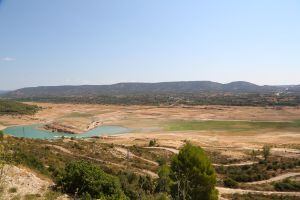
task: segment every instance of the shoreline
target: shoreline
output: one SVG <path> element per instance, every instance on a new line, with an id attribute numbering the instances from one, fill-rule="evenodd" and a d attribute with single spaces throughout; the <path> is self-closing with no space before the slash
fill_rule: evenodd
<path id="1" fill-rule="evenodd" d="M 2 131 L 6 129 L 7 128 L 9 127 L 1 125 L 0 126 L 0 131 Z"/>
<path id="2" fill-rule="evenodd" d="M 43 130 L 47 130 L 53 132 L 62 132 L 70 134 L 79 135 L 92 130 L 103 125 L 103 122 L 97 121 L 95 121 L 91 123 L 87 125 L 88 126 L 84 129 L 79 129 L 73 126 L 63 124 L 63 123 L 56 122 L 52 122 L 47 124 L 44 124 L 42 127 Z"/>

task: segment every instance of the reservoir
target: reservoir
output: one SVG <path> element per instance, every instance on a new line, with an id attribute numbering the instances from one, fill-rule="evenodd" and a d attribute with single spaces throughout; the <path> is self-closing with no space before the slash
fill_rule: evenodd
<path id="1" fill-rule="evenodd" d="M 110 135 L 114 135 L 118 134 L 127 133 L 131 130 L 129 129 L 124 127 L 118 126 L 100 126 L 86 132 L 79 134 L 73 134 L 61 132 L 54 132 L 47 130 L 42 129 L 43 125 L 39 124 L 34 124 L 36 125 L 17 126 L 9 127 L 4 130 L 4 133 L 10 135 L 17 137 L 29 138 L 34 139 L 57 139 L 62 137 L 71 138 L 88 138 L 97 136 Z"/>

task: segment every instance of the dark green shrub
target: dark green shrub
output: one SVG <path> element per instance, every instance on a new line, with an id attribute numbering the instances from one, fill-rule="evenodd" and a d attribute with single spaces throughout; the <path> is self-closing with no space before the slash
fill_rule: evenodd
<path id="1" fill-rule="evenodd" d="M 171 180 L 169 176 L 170 176 L 170 168 L 166 165 L 162 165 L 159 169 L 158 173 L 159 179 L 158 177 L 156 188 L 156 192 L 161 193 L 168 193 L 170 192 Z"/>
<path id="2" fill-rule="evenodd" d="M 68 193 L 75 194 L 75 193 L 81 196 L 94 198 L 113 199 L 127 199 L 123 193 L 119 180 L 115 177 L 105 173 L 97 166 L 93 164 L 82 161 L 78 162 L 72 162 L 67 165 L 64 172 L 59 176 L 57 185 L 61 187 L 63 191 Z"/>
<path id="3" fill-rule="evenodd" d="M 300 183 L 295 181 L 291 181 L 290 179 L 286 179 L 281 182 L 278 182 L 274 184 L 274 188 L 278 191 L 300 191 Z"/>
<path id="4" fill-rule="evenodd" d="M 153 147 L 156 146 L 157 142 L 154 138 L 153 140 L 150 140 L 149 143 L 149 147 Z"/>
<path id="5" fill-rule="evenodd" d="M 16 193 L 17 192 L 17 188 L 15 187 L 11 187 L 13 188 L 9 188 L 8 192 L 11 193 Z"/>
<path id="6" fill-rule="evenodd" d="M 265 161 L 267 161 L 270 155 L 271 147 L 267 145 L 264 145 L 262 151 L 262 156 L 263 156 Z"/>
<path id="7" fill-rule="evenodd" d="M 139 185 L 140 185 L 142 190 L 144 190 L 146 194 L 153 194 L 155 189 L 155 185 L 150 176 L 140 176 L 139 181 Z"/>
<path id="8" fill-rule="evenodd" d="M 4 136 L 4 132 L 0 130 L 0 140 L 2 140 Z"/>
<path id="9" fill-rule="evenodd" d="M 230 178 L 226 178 L 223 182 L 224 182 L 224 186 L 231 188 L 237 188 L 238 186 L 238 182 L 237 182 L 234 180 Z"/>
<path id="10" fill-rule="evenodd" d="M 162 166 L 166 164 L 167 162 L 166 158 L 162 157 L 161 157 L 157 159 L 157 163 L 160 165 L 158 166 Z"/>

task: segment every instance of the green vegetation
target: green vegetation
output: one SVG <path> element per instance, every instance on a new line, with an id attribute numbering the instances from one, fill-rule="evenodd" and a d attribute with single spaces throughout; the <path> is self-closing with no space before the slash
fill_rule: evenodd
<path id="1" fill-rule="evenodd" d="M 17 188 L 15 187 L 11 187 L 13 188 L 9 188 L 8 192 L 11 193 L 16 193 L 17 192 Z"/>
<path id="2" fill-rule="evenodd" d="M 63 191 L 68 192 L 66 193 L 76 194 L 82 197 L 93 199 L 97 198 L 98 199 L 126 199 L 121 187 L 119 180 L 115 177 L 105 173 L 97 166 L 87 162 L 80 161 L 78 162 L 72 162 L 67 165 L 63 173 L 59 175 L 57 183 L 61 187 Z"/>
<path id="3" fill-rule="evenodd" d="M 5 100 L 0 100 L 0 115 L 8 114 L 15 115 L 19 114 L 22 115 L 32 115 L 36 113 L 39 109 L 39 107 L 34 105 L 30 105 L 18 102 Z"/>
<path id="4" fill-rule="evenodd" d="M 267 161 L 263 160 L 256 164 L 243 166 L 220 167 L 216 167 L 216 171 L 220 174 L 223 174 L 237 182 L 248 182 L 259 181 L 268 179 L 277 175 L 282 171 L 284 170 L 296 168 L 298 166 L 300 166 L 300 161 L 296 159 L 288 158 L 278 158 L 274 157 L 272 158 L 270 157 Z"/>
<path id="5" fill-rule="evenodd" d="M 265 161 L 267 161 L 270 155 L 271 148 L 269 147 L 271 146 L 265 145 L 263 146 L 262 155 Z"/>
<path id="6" fill-rule="evenodd" d="M 2 140 L 4 136 L 4 133 L 1 129 L 0 131 L 0 140 Z"/>
<path id="7" fill-rule="evenodd" d="M 153 147 L 157 145 L 157 142 L 154 138 L 153 140 L 150 140 L 149 143 L 149 147 Z"/>
<path id="8" fill-rule="evenodd" d="M 165 199 L 164 197 L 166 197 L 169 195 L 156 191 L 156 187 L 157 187 L 156 181 L 149 176 L 144 176 L 138 175 L 134 173 L 131 173 L 123 171 L 118 174 L 122 187 L 123 190 L 126 196 L 131 200 L 138 200 L 142 199 L 149 200 L 147 199 L 153 200 L 157 199 L 158 200 L 162 198 Z"/>
<path id="9" fill-rule="evenodd" d="M 216 176 L 209 160 L 202 149 L 188 143 L 180 152 L 181 153 L 173 158 L 164 151 L 155 149 L 148 150 L 140 147 L 131 147 L 136 153 L 138 152 L 146 158 L 154 160 L 161 158 L 160 167 L 156 166 L 135 158 L 122 158 L 116 157 L 112 153 L 114 146 L 93 140 L 89 141 L 83 140 L 70 140 L 66 142 L 59 140 L 52 141 L 42 140 L 34 140 L 21 138 L 5 137 L 0 143 L 4 149 L 5 157 L 10 157 L 10 162 L 15 165 L 18 164 L 28 167 L 53 179 L 58 184 L 56 190 L 47 193 L 47 199 L 54 199 L 62 192 L 70 194 L 73 198 L 92 199 L 98 198 L 107 199 L 125 199 L 138 200 L 143 199 L 164 200 L 171 199 L 172 195 L 176 200 L 178 193 L 181 198 L 184 194 L 187 199 L 199 199 L 196 195 L 200 193 L 204 199 L 216 199 L 217 192 L 214 188 L 216 183 Z M 159 177 L 158 179 L 148 176 L 142 175 L 142 169 L 146 169 L 158 173 Z M 120 167 L 109 164 L 109 162 L 121 164 Z M 73 152 L 72 154 L 65 152 L 67 151 Z M 93 160 L 94 158 L 104 161 Z M 172 159 L 171 167 L 169 164 Z"/>
<path id="10" fill-rule="evenodd" d="M 164 164 L 159 168 L 158 175 L 159 177 L 157 181 L 156 190 L 158 192 L 165 193 L 169 193 L 170 191 L 171 181 L 170 176 L 170 172 L 171 172 L 169 167 L 168 166 Z"/>
<path id="11" fill-rule="evenodd" d="M 289 179 L 286 179 L 280 182 L 278 182 L 274 184 L 274 188 L 278 191 L 298 191 L 299 193 L 300 189 L 300 182 L 298 181 L 293 181 Z"/>
<path id="12" fill-rule="evenodd" d="M 211 200 L 218 199 L 218 193 L 215 188 L 216 182 L 216 175 L 210 161 L 201 147 L 194 146 L 189 143 L 187 143 L 180 151 L 178 155 L 175 155 L 171 163 L 171 178 L 173 182 L 171 190 L 171 194 L 173 198 L 177 199 L 194 200 Z"/>
<path id="13" fill-rule="evenodd" d="M 27 194 L 26 196 L 25 194 L 24 200 L 36 200 L 42 197 L 41 194 Z"/>
<path id="14" fill-rule="evenodd" d="M 266 129 L 285 130 L 300 130 L 300 121 L 286 122 L 274 122 L 244 121 L 215 121 L 211 120 L 207 121 L 188 121 L 183 120 L 179 121 L 175 121 L 171 122 L 167 125 L 166 129 L 172 131 L 177 131 L 198 130 L 210 130 L 231 131 L 249 131 Z"/>
<path id="15" fill-rule="evenodd" d="M 230 178 L 228 178 L 224 179 L 223 183 L 224 181 L 224 186 L 231 188 L 237 188 L 238 186 L 238 182 L 237 182 L 234 180 Z"/>
<path id="16" fill-rule="evenodd" d="M 58 184 L 57 190 L 48 192 L 46 199 L 54 199 L 63 192 L 67 192 L 72 198 L 93 199 L 97 198 L 108 199 L 155 200 L 172 199 L 207 199 L 211 200 L 216 199 L 217 193 L 215 189 L 216 181 L 216 174 L 206 153 L 212 157 L 217 157 L 217 161 L 225 163 L 226 157 L 221 157 L 210 152 L 205 152 L 200 148 L 192 145 L 188 143 L 180 150 L 179 154 L 172 157 L 172 153 L 163 150 L 155 149 L 148 149 L 137 146 L 128 147 L 132 153 L 143 158 L 155 161 L 159 161 L 159 167 L 139 159 L 133 157 L 129 158 L 119 157 L 112 153 L 118 145 L 107 144 L 100 140 L 60 140 L 46 141 L 48 140 L 36 140 L 8 137 L 4 137 L 0 142 L 2 149 L 1 161 L 10 162 L 26 166 L 51 178 Z M 256 164 L 246 166 L 216 167 L 219 177 L 224 180 L 217 183 L 231 188 L 246 187 L 241 182 L 247 182 L 267 179 L 299 166 L 300 166 L 300 161 L 292 158 L 275 157 L 270 155 L 265 161 L 262 157 L 260 162 Z M 269 190 L 288 191 L 299 191 L 299 182 L 295 181 L 283 181 L 273 185 L 269 184 Z M 268 199 L 264 196 L 238 195 L 227 199 L 238 199 Z M 148 170 L 159 175 L 158 179 L 145 174 L 142 170 Z M 35 196 L 28 196 L 28 199 L 33 198 Z M 273 197 L 280 200 L 285 198 Z"/>
<path id="17" fill-rule="evenodd" d="M 295 106 L 300 105 L 300 97 L 299 93 L 290 93 L 278 95 L 271 93 L 238 93 L 240 94 L 217 92 L 192 92 L 188 93 L 182 92 L 144 92 L 117 93 L 100 93 L 96 94 L 94 93 L 86 94 L 86 92 L 81 94 L 67 94 L 67 90 L 60 94 L 56 93 L 50 95 L 46 92 L 44 87 L 41 94 L 30 94 L 22 96 L 16 95 L 7 95 L 8 97 L 23 101 L 37 101 L 46 102 L 69 103 L 80 103 L 103 104 L 132 105 L 204 105 L 217 105 L 240 106 Z"/>
<path id="18" fill-rule="evenodd" d="M 29 153 L 25 153 L 21 151 L 17 151 L 19 152 L 15 152 L 13 156 L 14 157 L 14 161 L 18 164 L 23 164 L 40 172 L 46 175 L 48 174 L 48 172 L 41 161 L 33 154 L 28 152 Z"/>

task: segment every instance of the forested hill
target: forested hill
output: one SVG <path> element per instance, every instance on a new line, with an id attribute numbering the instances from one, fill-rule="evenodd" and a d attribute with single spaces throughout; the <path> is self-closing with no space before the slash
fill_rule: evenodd
<path id="1" fill-rule="evenodd" d="M 261 93 L 284 92 L 288 91 L 295 92 L 300 92 L 300 85 L 296 86 L 260 86 L 247 82 L 242 82 L 242 81 L 223 84 L 215 82 L 207 81 L 189 81 L 185 82 L 173 82 L 151 83 L 121 83 L 110 85 L 92 85 L 70 86 L 45 86 L 24 88 L 6 93 L 4 97 L 19 98 L 37 97 L 50 96 L 58 96 L 62 97 L 71 96 L 81 96 L 86 95 L 90 96 L 101 95 L 115 95 L 138 94 L 146 94 L 153 93 L 158 94 L 173 93 L 177 94 L 182 93 L 193 93 L 214 92 L 223 93 L 221 92 L 238 93 Z"/>
<path id="2" fill-rule="evenodd" d="M 170 105 L 178 104 L 195 105 L 245 105 L 254 106 L 258 105 L 262 106 L 267 105 L 300 105 L 300 85 L 288 86 L 261 86 L 246 82 L 241 81 L 224 84 L 208 81 L 188 81 L 186 82 L 173 82 L 151 83 L 121 83 L 110 85 L 92 85 L 70 86 L 46 86 L 25 88 L 9 92 L 1 96 L 4 98 L 28 101 L 64 102 L 81 103 L 119 104 L 144 105 L 157 105 L 161 104 Z"/>

